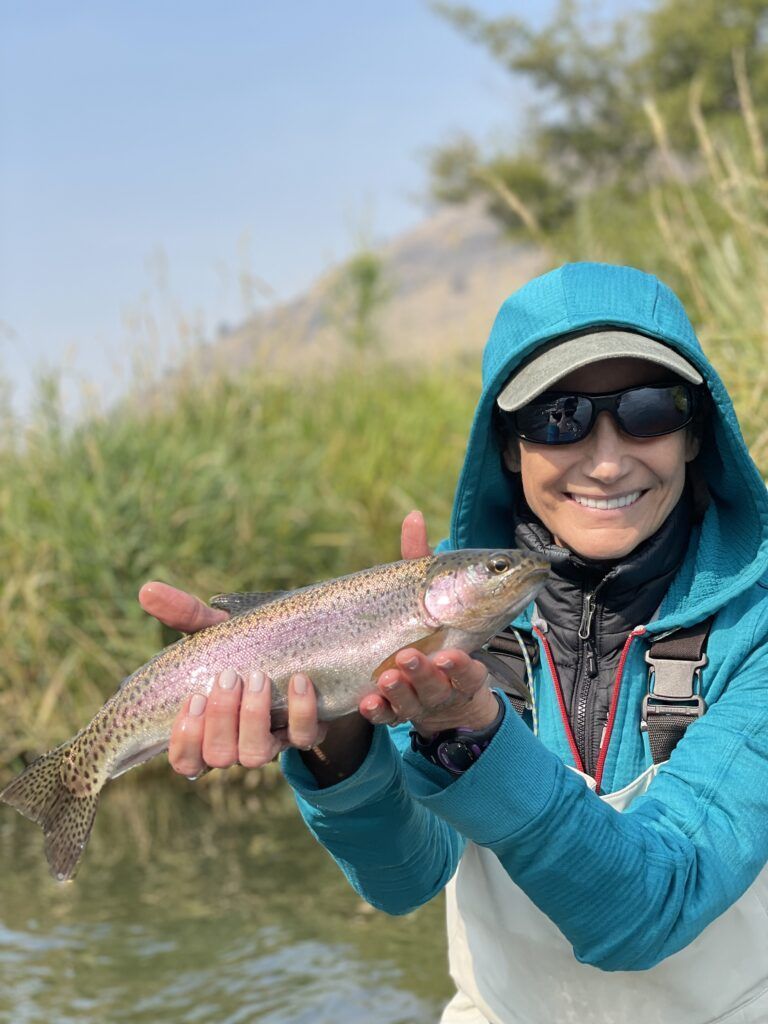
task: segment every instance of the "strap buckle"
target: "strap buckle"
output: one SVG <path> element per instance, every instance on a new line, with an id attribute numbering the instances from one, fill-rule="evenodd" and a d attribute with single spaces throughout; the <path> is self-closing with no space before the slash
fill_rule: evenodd
<path id="1" fill-rule="evenodd" d="M 640 729 L 647 732 L 649 715 L 677 715 L 694 719 L 703 715 L 707 709 L 706 703 L 700 694 L 695 693 L 695 683 L 700 677 L 702 667 L 708 663 L 707 655 L 703 654 L 698 660 L 662 658 L 652 657 L 650 650 L 645 652 L 645 661 L 649 664 L 649 691 L 643 698 Z"/>

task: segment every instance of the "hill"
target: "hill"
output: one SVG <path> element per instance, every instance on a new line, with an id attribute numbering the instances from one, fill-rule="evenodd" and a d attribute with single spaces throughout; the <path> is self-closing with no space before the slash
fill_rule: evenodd
<path id="1" fill-rule="evenodd" d="M 547 267 L 547 257 L 534 246 L 510 241 L 478 204 L 461 207 L 446 207 L 378 249 L 389 294 L 376 322 L 384 351 L 394 359 L 435 359 L 443 355 L 481 350 L 497 310 L 508 294 Z M 336 361 L 340 350 L 339 334 L 330 314 L 334 285 L 340 271 L 339 267 L 331 269 L 300 297 L 260 313 L 233 330 L 219 336 L 203 353 L 204 369 L 240 370 L 256 363 L 267 366 L 291 366 L 299 355 L 305 365 Z"/>

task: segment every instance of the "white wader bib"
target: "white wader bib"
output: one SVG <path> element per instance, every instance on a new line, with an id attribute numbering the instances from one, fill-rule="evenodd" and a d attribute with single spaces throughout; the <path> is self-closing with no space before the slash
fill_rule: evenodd
<path id="1" fill-rule="evenodd" d="M 441 1018 L 441 1024 L 716 1024 L 768 1024 L 768 868 L 764 869 L 746 893 L 685 948 L 649 970 L 633 972 L 605 972 L 577 961 L 566 938 L 512 881 L 493 852 L 469 842 L 447 894 L 447 911 L 450 971 L 458 991 Z M 625 788 L 601 798 L 619 811 L 626 809 L 634 798 L 645 792 L 659 767 L 654 764 Z"/>

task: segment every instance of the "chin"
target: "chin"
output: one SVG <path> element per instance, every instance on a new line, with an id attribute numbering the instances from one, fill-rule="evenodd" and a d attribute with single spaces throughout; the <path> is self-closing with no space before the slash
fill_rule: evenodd
<path id="1" fill-rule="evenodd" d="M 576 554 L 590 560 L 615 560 L 628 556 L 641 542 L 641 538 L 633 537 L 621 540 L 617 539 L 612 543 L 603 538 L 597 539 L 595 543 L 581 544 L 565 542 L 568 547 Z"/>

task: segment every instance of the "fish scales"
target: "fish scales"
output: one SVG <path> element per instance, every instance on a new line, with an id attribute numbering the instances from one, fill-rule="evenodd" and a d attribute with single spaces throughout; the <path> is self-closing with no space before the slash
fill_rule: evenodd
<path id="1" fill-rule="evenodd" d="M 258 667 L 273 681 L 273 726 L 285 721 L 288 681 L 298 670 L 308 674 L 317 692 L 319 717 L 329 720 L 355 710 L 362 696 L 374 690 L 377 675 L 399 649 L 414 645 L 430 651 L 453 646 L 469 651 L 477 649 L 526 605 L 547 576 L 548 565 L 514 551 L 462 551 L 383 565 L 267 599 L 244 595 L 263 602 L 211 627 L 177 641 L 132 673 L 76 737 L 35 761 L 0 794 L 0 798 L 42 826 L 46 836 L 46 851 L 53 874 L 60 879 L 72 878 L 89 835 L 100 792 L 106 782 L 167 748 L 172 724 L 185 700 L 193 693 L 209 693 L 217 674 L 229 667 L 244 676 Z"/>
<path id="2" fill-rule="evenodd" d="M 286 706 L 288 680 L 296 671 L 308 672 L 318 693 L 321 717 L 329 719 L 353 710 L 348 694 L 359 694 L 362 673 L 369 683 L 372 670 L 393 651 L 419 639 L 426 631 L 418 613 L 417 591 L 424 578 L 426 558 L 400 563 L 396 571 L 389 565 L 304 589 L 177 642 L 128 679 L 118 693 L 134 688 L 142 695 L 136 704 L 119 701 L 118 728 L 126 719 L 126 712 L 139 724 L 145 717 L 140 712 L 148 704 L 158 711 L 151 719 L 152 738 L 161 734 L 191 692 L 210 692 L 216 674 L 229 666 L 243 675 L 258 667 L 267 673 L 273 681 L 273 706 L 276 711 Z M 364 587 L 356 587 L 359 576 L 364 577 Z M 382 633 L 381 622 L 387 621 L 387 633 Z M 112 711 L 108 703 L 102 711 Z"/>

